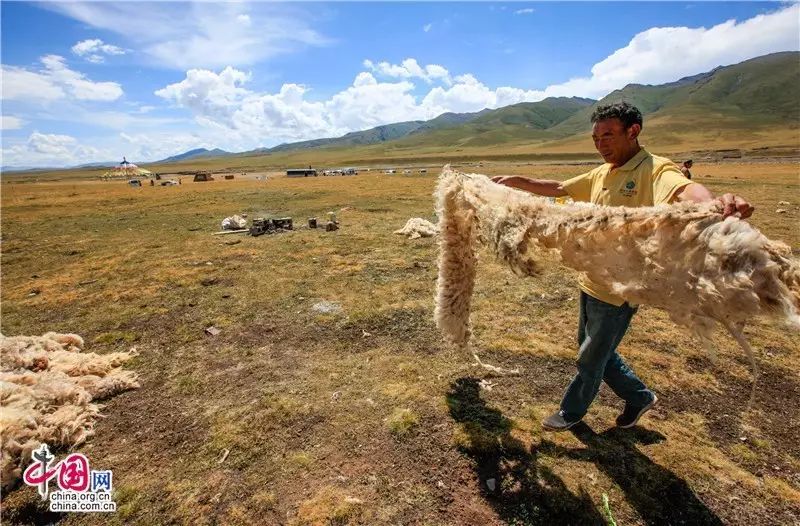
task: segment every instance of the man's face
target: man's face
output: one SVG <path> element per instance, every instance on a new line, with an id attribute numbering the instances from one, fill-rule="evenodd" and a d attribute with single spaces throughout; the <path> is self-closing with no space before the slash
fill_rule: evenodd
<path id="1" fill-rule="evenodd" d="M 615 118 L 594 122 L 592 130 L 592 137 L 596 148 L 605 161 L 619 167 L 631 158 L 631 152 L 638 148 L 637 143 L 637 138 L 641 128 L 639 124 L 634 124 L 630 127 L 626 129 L 620 119 Z"/>

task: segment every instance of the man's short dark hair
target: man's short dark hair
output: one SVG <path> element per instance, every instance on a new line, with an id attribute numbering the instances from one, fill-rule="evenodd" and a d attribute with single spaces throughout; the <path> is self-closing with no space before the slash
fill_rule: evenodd
<path id="1" fill-rule="evenodd" d="M 634 124 L 643 125 L 643 118 L 639 109 L 632 105 L 626 102 L 619 102 L 608 105 L 598 106 L 591 115 L 591 122 L 594 123 L 605 120 L 616 118 L 620 120 L 626 129 L 630 128 Z"/>

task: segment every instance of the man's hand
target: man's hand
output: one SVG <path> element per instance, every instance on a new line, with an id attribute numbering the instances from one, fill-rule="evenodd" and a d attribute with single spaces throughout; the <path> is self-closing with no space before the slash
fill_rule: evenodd
<path id="1" fill-rule="evenodd" d="M 491 178 L 492 182 L 514 188 L 518 187 L 515 184 L 519 178 L 516 176 L 495 176 Z"/>
<path id="2" fill-rule="evenodd" d="M 726 193 L 716 199 L 722 211 L 724 217 L 734 216 L 743 219 L 750 217 L 754 211 L 754 207 L 751 205 L 743 198 L 730 193 Z"/>
<path id="3" fill-rule="evenodd" d="M 553 180 L 544 180 L 532 179 L 520 176 L 495 176 L 490 179 L 495 183 L 529 192 L 538 195 L 552 197 L 562 197 L 568 194 L 561 186 L 561 182 Z"/>
<path id="4" fill-rule="evenodd" d="M 710 201 L 714 201 L 718 206 L 724 217 L 732 216 L 743 219 L 750 217 L 754 211 L 754 207 L 749 204 L 744 198 L 728 193 L 716 198 L 713 195 L 707 188 L 698 183 L 692 183 L 677 190 L 674 199 L 683 202 L 692 202 L 701 203 Z"/>

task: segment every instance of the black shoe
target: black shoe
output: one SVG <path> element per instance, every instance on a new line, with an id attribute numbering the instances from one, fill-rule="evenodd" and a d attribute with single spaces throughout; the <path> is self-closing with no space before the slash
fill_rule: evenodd
<path id="1" fill-rule="evenodd" d="M 654 394 L 651 402 L 644 406 L 633 406 L 630 404 L 626 403 L 623 413 L 616 418 L 616 423 L 617 427 L 625 429 L 635 426 L 639 419 L 658 402 L 658 397 Z"/>
<path id="2" fill-rule="evenodd" d="M 565 431 L 578 423 L 581 419 L 573 421 L 568 421 L 564 416 L 563 411 L 558 411 L 545 419 L 542 423 L 543 429 L 550 431 Z"/>

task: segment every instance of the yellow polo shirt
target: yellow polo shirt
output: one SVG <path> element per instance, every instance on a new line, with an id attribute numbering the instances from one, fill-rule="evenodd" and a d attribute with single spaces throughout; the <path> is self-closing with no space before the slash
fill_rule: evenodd
<path id="1" fill-rule="evenodd" d="M 671 202 L 677 190 L 691 183 L 682 173 L 677 165 L 668 159 L 652 155 L 643 148 L 623 166 L 612 169 L 611 164 L 607 163 L 586 173 L 570 179 L 562 183 L 564 189 L 574 200 L 594 203 L 599 205 L 636 207 L 657 205 Z M 626 300 L 611 293 L 609 289 L 582 276 L 580 283 L 581 289 L 588 294 L 600 300 L 620 307 Z"/>

